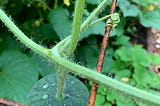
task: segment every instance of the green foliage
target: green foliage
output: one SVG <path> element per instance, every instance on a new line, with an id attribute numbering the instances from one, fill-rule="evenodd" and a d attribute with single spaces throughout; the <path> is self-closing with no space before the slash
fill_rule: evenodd
<path id="1" fill-rule="evenodd" d="M 160 22 L 159 17 L 160 17 L 160 13 L 159 13 L 156 11 L 146 11 L 148 12 L 144 12 L 144 13 L 140 15 L 140 22 L 143 26 L 147 27 L 151 27 L 158 28 L 160 29 L 160 25 L 159 27 Z"/>
<path id="2" fill-rule="evenodd" d="M 159 9 L 153 6 L 154 4 L 158 4 L 160 1 L 158 0 L 147 0 L 149 1 L 143 0 L 132 0 L 139 5 L 142 5 L 140 6 L 142 8 L 138 8 L 140 7 L 138 6 L 134 4 L 128 0 L 119 0 L 118 3 L 118 5 L 122 12 L 124 17 L 136 17 L 144 27 L 151 27 L 160 29 L 160 25 L 159 27 L 160 22 L 159 18 L 160 16 Z M 153 7 L 150 7 L 151 6 Z"/>
<path id="3" fill-rule="evenodd" d="M 99 49 L 100 49 L 97 44 L 98 41 L 97 40 L 94 36 L 90 36 L 92 37 L 89 37 L 85 43 L 86 43 L 86 45 L 82 47 L 79 47 L 77 50 L 76 59 L 81 62 L 82 66 L 84 63 L 88 68 L 95 69 L 95 68 L 97 61 Z M 112 57 L 113 53 L 113 49 L 108 49 L 105 56 L 105 60 L 103 61 L 105 61 L 103 67 L 103 71 L 106 72 L 109 70 L 113 61 Z"/>
<path id="4" fill-rule="evenodd" d="M 0 80 L 1 84 L 0 89 L 0 97 L 8 98 L 9 99 L 20 102 L 25 103 L 26 103 L 26 98 L 28 94 L 29 91 L 35 82 L 37 81 L 38 77 L 38 68 L 30 58 L 24 54 L 21 53 L 17 51 L 5 51 L 1 54 L 0 59 Z"/>
<path id="5" fill-rule="evenodd" d="M 140 46 L 137 45 L 133 46 L 123 46 L 116 50 L 114 54 L 114 58 L 115 56 L 116 60 L 114 60 L 109 72 L 113 74 L 114 74 L 114 78 L 121 81 L 125 81 L 124 82 L 136 87 L 146 90 L 149 92 L 156 93 L 155 89 L 159 89 L 160 88 L 160 84 L 158 80 L 160 80 L 160 77 L 155 74 L 155 73 L 148 70 L 151 64 L 159 64 L 160 62 L 158 59 L 159 59 L 159 56 L 154 54 L 149 54 Z M 136 101 L 132 101 L 127 98 L 128 100 L 127 102 L 125 96 L 120 95 L 111 91 L 106 92 L 104 88 L 99 88 L 99 94 L 101 94 L 101 96 L 106 96 L 107 100 L 111 102 L 115 103 L 119 106 L 123 106 L 125 105 L 130 106 L 134 106 L 134 105 Z M 140 104 L 143 106 L 141 102 L 137 103 Z M 100 98 L 99 96 L 98 98 Z"/>
<path id="6" fill-rule="evenodd" d="M 117 11 L 121 14 L 121 21 L 116 28 L 111 31 L 111 37 L 109 41 L 102 72 L 107 75 L 115 79 L 150 92 L 154 93 L 160 89 L 159 77 L 155 73 L 148 71 L 151 64 L 160 65 L 160 56 L 153 54 L 148 54 L 146 50 L 141 47 L 143 46 L 133 45 L 129 42 L 132 41 L 134 35 L 138 34 L 139 38 L 147 34 L 139 34 L 141 31 L 138 26 L 145 27 L 160 28 L 160 9 L 154 6 L 154 4 L 158 4 L 160 1 L 158 0 L 118 0 L 118 5 Z M 1 0 L 0 3 L 1 8 L 3 8 L 11 15 L 18 26 L 31 38 L 35 41 L 46 47 L 53 47 L 58 41 L 63 39 L 71 34 L 72 24 L 74 14 L 73 12 L 74 2 L 70 1 L 71 5 L 67 7 L 63 4 L 61 0 L 57 2 L 50 0 L 19 0 L 21 1 L 13 0 Z M 31 87 L 38 79 L 39 72 L 43 79 L 36 83 L 37 84 L 41 83 L 41 81 L 45 79 L 47 74 L 55 73 L 55 66 L 47 60 L 37 55 L 32 53 L 28 48 L 24 48 L 24 46 L 18 44 L 16 40 L 8 35 L 12 35 L 2 26 L 0 29 L 0 76 L 0 84 L 1 82 L 0 91 L 0 95 L 1 97 L 13 100 L 24 103 L 26 103 L 26 96 L 28 92 Z M 77 49 L 75 53 L 75 61 L 79 63 L 92 69 L 95 69 L 103 35 L 104 33 L 105 21 L 102 21 L 81 32 L 80 41 Z M 121 106 L 134 106 L 136 103 L 139 106 L 145 106 L 143 103 L 134 101 L 119 94 L 115 93 L 110 90 L 106 91 L 104 88 L 100 87 L 99 89 L 95 106 L 110 106 L 114 105 Z M 42 94 L 38 93 L 38 97 L 34 96 L 32 97 L 31 102 L 34 101 L 33 103 L 47 103 L 45 100 L 52 102 L 50 98 L 54 98 L 53 95 L 47 96 L 43 90 L 43 85 L 35 85 L 37 92 L 42 92 Z M 86 0 L 86 4 L 84 16 L 83 22 L 86 19 L 100 2 L 99 0 Z M 109 14 L 109 2 L 107 7 L 106 7 L 104 12 L 101 12 L 95 16 L 92 22 L 101 17 Z M 79 93 L 79 87 L 75 87 L 82 85 L 85 90 L 85 87 L 81 84 L 66 84 L 68 86 L 73 85 L 68 89 L 73 88 L 73 92 L 68 93 Z M 76 101 L 82 100 L 77 95 L 77 98 L 73 97 L 69 98 L 66 104 L 72 101 L 78 102 Z M 69 83 L 73 80 L 78 80 L 73 77 L 70 78 L 72 79 L 66 80 Z M 50 81 L 55 83 L 58 81 L 53 80 L 55 77 Z M 49 88 L 55 89 L 56 88 L 49 85 Z M 43 101 L 40 100 L 44 98 L 48 98 Z M 123 78 L 128 79 L 124 82 Z M 153 9 L 150 9 L 150 6 L 153 6 Z M 52 93 L 56 93 L 54 89 Z M 82 98 L 85 96 L 89 96 L 84 94 Z M 32 89 L 31 93 L 32 91 L 36 89 Z M 76 83 L 80 83 L 79 81 Z"/>
<path id="7" fill-rule="evenodd" d="M 54 29 L 58 35 L 61 40 L 67 37 L 71 32 L 72 25 L 72 21 L 73 20 L 69 19 L 69 11 L 67 9 L 61 8 L 57 8 L 59 9 L 56 9 L 50 12 L 48 16 L 48 20 L 51 24 L 52 22 L 52 25 Z"/>
<path id="8" fill-rule="evenodd" d="M 119 59 L 125 62 L 130 62 L 134 65 L 138 65 L 137 64 L 139 65 L 146 66 L 146 67 L 150 65 L 151 63 L 151 59 L 149 57 L 148 53 L 143 49 L 141 49 L 143 48 L 139 46 L 136 46 L 132 47 L 124 47 L 118 49 L 118 51 L 117 49 L 115 53 L 117 58 L 121 58 Z"/>
<path id="9" fill-rule="evenodd" d="M 35 64 L 39 67 L 39 71 L 42 76 L 44 77 L 45 76 L 56 72 L 55 69 L 55 68 L 54 64 L 49 61 L 43 57 L 40 56 L 36 54 L 33 54 L 31 58 L 35 61 Z"/>
<path id="10" fill-rule="evenodd" d="M 58 101 L 55 97 L 57 90 L 57 85 L 58 75 L 56 74 L 52 74 L 43 78 L 36 83 L 33 87 L 29 93 L 28 98 L 28 102 L 30 106 L 41 106 L 39 105 L 48 106 L 86 106 L 88 99 L 89 93 L 85 86 L 83 85 L 81 81 L 80 81 L 74 77 L 69 75 L 67 75 L 65 82 L 65 86 L 64 91 L 65 99 L 61 101 Z"/>
<path id="11" fill-rule="evenodd" d="M 117 5 L 119 6 L 122 12 L 124 17 L 126 17 L 130 16 L 134 17 L 138 16 L 138 15 L 140 12 L 139 8 L 135 5 L 130 3 L 128 0 L 119 0 Z"/>
<path id="12" fill-rule="evenodd" d="M 146 0 L 148 1 L 144 0 L 133 0 L 133 2 L 143 5 L 143 6 L 147 6 L 151 4 L 156 4 L 160 3 L 160 0 Z"/>

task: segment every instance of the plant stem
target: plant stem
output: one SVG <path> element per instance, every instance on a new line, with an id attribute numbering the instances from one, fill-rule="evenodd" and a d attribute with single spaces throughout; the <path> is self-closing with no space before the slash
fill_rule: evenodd
<path id="1" fill-rule="evenodd" d="M 80 29 L 82 21 L 83 13 L 84 8 L 85 0 L 76 0 L 75 10 L 75 14 L 73 22 L 72 31 L 71 35 L 71 39 L 69 47 L 69 51 L 67 51 L 68 55 L 70 56 L 74 51 L 77 45 L 80 33 Z"/>
<path id="2" fill-rule="evenodd" d="M 55 0 L 54 7 L 55 8 L 57 8 L 58 2 L 58 0 Z"/>
<path id="3" fill-rule="evenodd" d="M 89 24 L 95 16 L 99 13 L 100 13 L 100 12 L 107 4 L 107 0 L 103 0 L 98 6 L 91 14 L 82 24 L 80 28 L 80 32 L 84 31 L 85 29 L 91 26 L 90 24 L 89 26 Z M 59 51 L 63 51 L 63 49 L 66 49 L 66 46 L 67 48 L 70 40 L 68 39 L 72 36 L 70 34 L 68 37 L 58 43 L 56 46 L 59 46 L 57 47 L 62 49 Z"/>
<path id="4" fill-rule="evenodd" d="M 109 0 L 103 0 L 98 6 L 91 14 L 84 22 L 81 27 L 82 27 L 82 31 L 87 28 L 89 27 L 89 23 L 91 22 L 94 17 L 95 19 L 95 17 L 99 12 L 100 14 L 100 11 L 107 5 L 107 1 Z"/>
<path id="5" fill-rule="evenodd" d="M 97 23 L 101 21 L 106 20 L 108 18 L 112 15 L 114 14 L 110 14 L 110 15 L 105 16 L 99 19 L 98 19 L 95 21 L 89 24 L 88 27 L 92 26 Z"/>
<path id="6" fill-rule="evenodd" d="M 103 86 L 107 89 L 109 89 L 126 96 L 126 97 L 134 99 L 137 101 L 140 101 L 146 103 L 151 106 L 156 106 L 160 105 L 160 97 L 157 95 L 152 94 L 147 92 L 133 87 L 124 83 L 117 81 L 116 80 L 101 74 L 95 71 L 82 66 L 76 64 L 69 61 L 68 60 L 61 57 L 54 53 L 59 52 L 57 51 L 52 51 L 52 49 L 47 49 L 42 47 L 38 45 L 26 36 L 25 35 L 7 16 L 2 10 L 1 8 L 0 10 L 0 18 L 2 21 L 17 38 L 24 44 L 28 47 L 30 48 L 37 53 L 38 53 L 48 59 L 57 64 L 58 64 L 63 67 L 69 71 L 78 75 L 81 77 L 84 77 L 97 83 Z"/>
<path id="7" fill-rule="evenodd" d="M 64 68 L 59 65 L 58 66 L 59 73 L 58 76 L 57 88 L 56 99 L 59 101 L 63 100 L 65 97 L 65 95 L 63 94 L 65 82 L 65 80 L 67 73 Z"/>
<path id="8" fill-rule="evenodd" d="M 75 14 L 73 22 L 72 32 L 71 37 L 69 48 L 67 52 L 63 53 L 62 54 L 63 57 L 66 58 L 71 55 L 74 51 L 77 45 L 80 32 L 80 27 L 82 22 L 83 12 L 85 1 L 86 0 L 76 0 L 75 10 Z M 56 98 L 59 100 L 63 100 L 64 98 L 63 92 L 64 88 L 65 80 L 67 73 L 64 69 L 63 71 L 61 66 L 59 69 L 59 72 L 60 70 L 58 81 L 57 91 Z M 65 48 L 63 49 L 61 50 L 63 51 L 65 49 L 67 49 Z"/>

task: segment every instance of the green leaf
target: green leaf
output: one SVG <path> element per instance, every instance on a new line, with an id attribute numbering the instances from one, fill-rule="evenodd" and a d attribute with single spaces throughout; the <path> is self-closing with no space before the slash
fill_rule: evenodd
<path id="1" fill-rule="evenodd" d="M 15 16 L 21 12 L 23 7 L 22 1 L 12 0 L 10 2 L 9 8 L 7 8 L 8 13 L 12 16 Z M 8 4 L 9 4 L 9 3 L 8 2 Z M 13 12 L 13 10 L 14 10 L 14 11 Z"/>
<path id="2" fill-rule="evenodd" d="M 134 2 L 141 5 L 146 6 L 147 6 L 147 4 L 148 0 L 147 1 L 145 0 L 133 0 L 133 2 Z"/>
<path id="3" fill-rule="evenodd" d="M 141 5 L 146 6 L 153 4 L 159 4 L 160 2 L 160 0 L 134 0 L 132 1 Z"/>
<path id="4" fill-rule="evenodd" d="M 150 66 L 151 62 L 151 60 L 149 56 L 149 55 L 145 49 L 142 49 L 142 47 L 137 45 L 135 45 L 134 48 L 134 52 L 133 53 L 135 54 L 132 54 L 133 61 L 134 63 L 132 64 L 139 64 L 146 67 Z"/>
<path id="5" fill-rule="evenodd" d="M 159 90 L 160 86 L 160 81 L 159 83 L 160 78 L 156 73 L 149 71 L 145 68 L 140 66 L 136 66 L 134 70 L 135 74 L 134 72 L 133 77 L 134 78 L 138 85 L 139 86 L 146 88 L 150 88 L 150 87 L 154 88 L 158 88 Z"/>
<path id="6" fill-rule="evenodd" d="M 135 5 L 131 4 L 130 3 L 128 0 L 119 0 L 118 3 L 118 5 L 122 11 L 124 17 L 133 16 L 133 17 L 138 16 L 138 15 L 140 12 L 139 8 Z"/>
<path id="7" fill-rule="evenodd" d="M 52 24 L 48 23 L 50 24 L 43 24 L 38 20 L 31 20 L 27 21 L 21 25 L 22 30 L 28 35 L 32 37 L 33 38 L 35 39 L 33 40 L 40 41 L 41 41 L 45 39 L 55 40 L 59 38 L 58 37 L 56 33 L 53 29 Z M 35 26 L 37 25 L 33 25 L 37 22 L 39 22 L 39 25 Z"/>
<path id="8" fill-rule="evenodd" d="M 53 28 L 56 32 L 61 40 L 65 38 L 69 35 L 71 34 L 72 24 L 72 20 L 69 19 L 69 13 L 67 9 L 62 8 L 58 8 L 53 10 L 49 13 L 48 17 L 48 21 L 51 23 L 52 23 Z"/>
<path id="9" fill-rule="evenodd" d="M 114 92 L 113 94 L 113 92 L 109 90 L 108 92 L 107 90 L 107 97 L 106 97 L 108 101 L 112 101 L 115 100 L 115 96 L 116 96 Z"/>
<path id="10" fill-rule="evenodd" d="M 119 45 L 117 46 L 121 45 L 124 45 L 130 42 L 129 41 L 130 38 L 126 36 L 122 35 L 117 37 L 115 42 L 112 43 L 115 45 Z"/>
<path id="11" fill-rule="evenodd" d="M 147 67 L 151 64 L 151 60 L 149 56 L 149 55 L 146 50 L 145 50 L 140 46 L 136 45 L 133 47 L 124 47 L 124 46 L 120 48 L 117 50 L 116 50 L 115 54 L 116 58 L 120 58 L 122 61 L 127 62 L 132 62 L 133 66 L 135 64 L 137 64 Z"/>
<path id="12" fill-rule="evenodd" d="M 44 39 L 54 40 L 58 39 L 58 37 L 55 31 L 53 30 L 52 25 L 53 24 L 45 24 L 41 25 L 41 26 L 37 28 L 37 32 L 35 33 L 39 33 L 40 36 Z"/>
<path id="13" fill-rule="evenodd" d="M 151 57 L 152 64 L 157 65 L 159 65 L 160 63 L 160 55 L 156 54 L 150 54 L 150 59 Z"/>
<path id="14" fill-rule="evenodd" d="M 95 69 L 97 60 L 98 58 L 98 48 L 97 48 L 94 46 L 86 46 L 82 47 L 80 50 L 79 48 L 80 52 L 79 51 L 80 58 L 84 57 L 85 61 L 84 59 L 83 62 L 86 61 L 87 67 L 93 69 Z"/>
<path id="15" fill-rule="evenodd" d="M 98 88 L 98 93 L 102 95 L 107 95 L 107 92 L 105 91 L 107 91 L 104 87 L 100 86 Z"/>
<path id="16" fill-rule="evenodd" d="M 48 16 L 48 20 L 51 24 L 52 22 L 53 28 L 56 32 L 61 40 L 65 38 L 69 35 L 71 34 L 72 26 L 72 21 L 73 20 L 69 19 L 69 14 L 68 10 L 61 8 L 57 8 L 59 9 L 55 9 L 50 12 Z M 81 40 L 85 38 L 86 38 L 92 34 L 101 35 L 105 34 L 104 33 L 104 29 L 105 23 L 102 21 L 94 25 L 82 32 L 81 32 L 79 40 Z M 98 17 L 95 17 L 95 19 L 98 19 Z"/>
<path id="17" fill-rule="evenodd" d="M 116 79 L 120 79 L 124 77 L 125 77 L 129 78 L 131 75 L 131 71 L 127 69 L 122 69 L 124 70 L 117 70 L 116 73 Z"/>
<path id="18" fill-rule="evenodd" d="M 44 76 L 48 75 L 52 73 L 56 73 L 54 64 L 49 61 L 45 58 L 36 54 L 34 54 L 33 53 L 32 58 L 35 62 L 35 65 L 36 63 L 39 68 L 39 71 L 42 76 Z"/>
<path id="19" fill-rule="evenodd" d="M 104 106 L 113 106 L 109 103 L 105 103 L 105 104 L 102 105 Z"/>
<path id="20" fill-rule="evenodd" d="M 98 47 L 96 47 L 96 44 L 90 44 L 92 45 L 88 45 L 77 49 L 78 51 L 78 55 L 75 57 L 79 58 L 77 59 L 83 62 L 86 62 L 83 64 L 86 64 L 88 68 L 95 69 L 96 67 L 97 62 L 99 53 Z M 113 50 L 111 49 L 107 49 L 105 57 L 103 66 L 102 71 L 106 73 L 111 68 L 112 62 L 113 61 L 112 58 Z"/>
<path id="21" fill-rule="evenodd" d="M 0 84 L 1 82 L 0 91 L 0 97 L 6 98 L 12 100 L 19 102 L 26 103 L 26 98 L 29 91 L 33 84 L 37 81 L 38 77 L 38 68 L 33 62 L 32 60 L 25 55 L 17 51 L 6 51 L 2 53 L 0 57 Z"/>
<path id="22" fill-rule="evenodd" d="M 111 67 L 111 71 L 113 72 L 116 72 L 127 68 L 127 66 L 126 62 L 120 61 L 122 60 L 116 59 L 118 60 L 113 61 L 113 63 Z"/>
<path id="23" fill-rule="evenodd" d="M 132 102 L 131 99 L 125 97 L 125 96 L 118 94 L 113 91 L 108 91 L 107 95 L 108 93 L 107 98 L 107 100 L 111 101 L 116 100 L 116 102 L 117 106 L 134 106 L 133 100 Z"/>
<path id="24" fill-rule="evenodd" d="M 120 60 L 121 60 L 125 62 L 131 61 L 132 60 L 132 56 L 134 53 L 134 49 L 129 47 L 123 47 L 119 48 L 117 51 L 116 49 L 115 55 L 117 59 L 119 56 Z"/>
<path id="25" fill-rule="evenodd" d="M 29 106 L 86 106 L 88 101 L 89 93 L 87 89 L 83 83 L 74 77 L 70 75 L 67 75 L 65 82 L 64 92 L 65 98 L 64 100 L 58 101 L 57 100 L 55 97 L 57 90 L 57 85 L 58 75 L 56 74 L 52 74 L 43 78 L 36 83 L 33 87 L 29 93 L 28 98 L 28 102 Z"/>
<path id="26" fill-rule="evenodd" d="M 102 68 L 102 72 L 105 73 L 109 72 L 113 63 L 113 59 L 111 58 L 114 56 L 110 55 L 109 56 L 110 50 L 108 50 L 110 49 L 106 50 L 106 54 L 104 60 L 103 67 Z"/>
<path id="27" fill-rule="evenodd" d="M 95 106 L 102 106 L 102 105 L 105 101 L 105 96 L 100 94 L 97 94 L 96 97 Z"/>
<path id="28" fill-rule="evenodd" d="M 0 6 L 2 7 L 10 1 L 8 0 L 0 0 Z"/>
<path id="29" fill-rule="evenodd" d="M 1 38 L 0 45 L 0 53 L 1 53 L 6 50 L 21 50 L 22 48 L 19 44 L 19 42 L 13 39 L 10 35 L 11 34 L 5 33 L 0 35 L 2 36 L 0 38 Z M 2 47 L 2 45 L 3 45 L 3 46 Z"/>
<path id="30" fill-rule="evenodd" d="M 124 98 L 124 96 L 122 99 L 122 96 L 120 100 L 116 100 L 117 106 L 135 106 L 133 102 L 134 101 L 128 100 L 128 98 Z"/>
<path id="31" fill-rule="evenodd" d="M 151 27 L 160 29 L 160 13 L 157 11 L 146 11 L 148 12 L 144 12 L 144 13 L 140 15 L 140 22 L 143 26 L 147 27 Z"/>

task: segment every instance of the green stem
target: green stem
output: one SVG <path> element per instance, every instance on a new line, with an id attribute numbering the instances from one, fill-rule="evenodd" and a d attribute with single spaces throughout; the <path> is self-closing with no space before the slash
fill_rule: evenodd
<path id="1" fill-rule="evenodd" d="M 89 23 L 91 22 L 94 17 L 95 19 L 95 17 L 99 12 L 100 14 L 100 11 L 107 5 L 107 1 L 109 0 L 103 0 L 98 6 L 91 14 L 84 22 L 81 27 L 83 27 L 81 29 L 82 31 L 87 28 L 89 27 Z"/>
<path id="2" fill-rule="evenodd" d="M 67 60 L 58 56 L 54 56 L 54 54 L 51 55 L 53 56 L 49 56 L 48 59 L 49 59 L 64 67 L 71 72 L 74 73 L 79 76 L 90 80 L 95 82 L 103 86 L 107 89 L 112 90 L 115 92 L 119 93 L 129 98 L 133 99 L 137 101 L 143 102 L 149 105 L 149 104 L 153 106 L 157 106 L 157 104 L 160 105 L 160 97 L 157 95 L 152 94 L 142 90 L 138 89 L 126 84 L 118 81 L 106 76 L 95 71 L 82 66 L 78 65 Z"/>
<path id="3" fill-rule="evenodd" d="M 92 26 L 97 23 L 106 19 L 110 17 L 112 14 L 105 16 L 99 19 L 98 19 L 90 24 L 89 23 L 88 27 Z"/>
<path id="4" fill-rule="evenodd" d="M 69 71 L 74 73 L 80 76 L 80 77 L 84 77 L 97 83 L 103 86 L 107 89 L 110 89 L 114 91 L 122 94 L 129 98 L 136 99 L 134 100 L 140 101 L 146 103 L 151 106 L 156 106 L 160 105 L 160 98 L 158 95 L 154 95 L 145 91 L 138 89 L 126 84 L 115 80 L 111 78 L 99 73 L 95 71 L 82 66 L 76 64 L 71 62 L 66 59 L 63 58 L 58 55 L 57 54 L 58 51 L 55 50 L 58 50 L 53 48 L 54 51 L 51 50 L 53 49 L 47 49 L 40 46 L 35 43 L 30 39 L 26 37 L 24 33 L 10 20 L 4 12 L 0 9 L 0 18 L 2 21 L 17 38 L 24 44 L 28 47 L 30 48 L 37 53 L 38 53 L 48 59 L 63 67 Z"/>
<path id="5" fill-rule="evenodd" d="M 80 27 L 82 22 L 83 12 L 85 1 L 86 0 L 76 0 L 75 10 L 75 14 L 73 22 L 72 32 L 71 37 L 69 48 L 67 52 L 66 53 L 62 53 L 62 56 L 66 58 L 71 55 L 74 51 L 77 45 L 78 40 L 80 32 Z M 57 93 L 56 98 L 59 100 L 63 100 L 64 98 L 63 92 L 65 80 L 67 73 L 68 72 L 63 71 L 61 67 L 59 70 L 60 71 L 58 80 Z M 66 49 L 62 49 L 62 51 L 64 50 Z"/>
<path id="6" fill-rule="evenodd" d="M 58 4 L 58 0 L 55 0 L 54 7 L 55 8 L 59 7 L 57 6 Z"/>
<path id="7" fill-rule="evenodd" d="M 100 12 L 107 4 L 107 0 L 103 0 L 98 6 L 91 14 L 83 23 L 80 28 L 80 32 L 84 31 L 84 30 L 90 26 L 89 24 L 95 16 L 99 13 L 100 13 Z M 56 45 L 58 48 L 61 48 L 60 52 L 62 49 L 62 52 L 64 48 L 65 50 L 65 46 L 66 48 L 69 44 L 70 39 L 69 41 L 70 37 L 72 36 L 70 34 L 69 36 L 60 42 Z M 64 47 L 61 46 L 65 45 L 64 46 Z"/>
<path id="8" fill-rule="evenodd" d="M 59 65 L 58 66 L 59 73 L 58 76 L 57 88 L 56 99 L 59 101 L 63 100 L 65 97 L 65 95 L 63 94 L 65 82 L 65 80 L 67 73 L 64 68 Z"/>
<path id="9" fill-rule="evenodd" d="M 82 21 L 83 13 L 84 6 L 85 2 L 85 0 L 76 0 L 75 10 L 75 14 L 73 22 L 72 31 L 71 35 L 71 39 L 69 47 L 69 51 L 67 51 L 68 55 L 70 56 L 74 51 L 77 45 L 80 33 L 80 29 Z"/>

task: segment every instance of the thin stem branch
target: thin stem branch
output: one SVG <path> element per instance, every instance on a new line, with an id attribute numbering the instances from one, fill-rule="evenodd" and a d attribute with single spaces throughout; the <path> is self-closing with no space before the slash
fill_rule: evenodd
<path id="1" fill-rule="evenodd" d="M 97 23 L 101 21 L 105 20 L 111 16 L 112 14 L 105 16 L 99 19 L 98 19 L 90 24 L 89 25 L 88 27 L 92 26 Z"/>
<path id="2" fill-rule="evenodd" d="M 102 46 L 99 54 L 98 61 L 96 67 L 97 72 L 101 73 L 104 60 L 106 50 L 107 46 L 110 33 L 110 31 L 112 27 L 113 26 L 107 26 L 105 29 L 104 38 L 103 36 Z M 94 82 L 93 81 L 90 93 L 90 96 L 88 102 L 88 106 L 94 106 L 96 98 L 98 87 L 98 83 Z M 112 0 L 112 4 L 110 12 L 110 14 L 114 14 L 113 13 L 116 7 L 116 4 L 117 0 Z"/>
<path id="3" fill-rule="evenodd" d="M 87 28 L 89 27 L 89 23 L 91 22 L 94 17 L 95 19 L 95 17 L 99 12 L 100 14 L 100 11 L 107 5 L 107 1 L 109 0 L 103 0 L 98 6 L 91 14 L 84 22 L 81 27 L 83 27 L 81 29 L 82 31 Z"/>
<path id="4" fill-rule="evenodd" d="M 77 45 L 80 33 L 80 29 L 82 21 L 83 13 L 84 8 L 85 0 L 76 0 L 75 10 L 75 14 L 73 22 L 72 32 L 71 35 L 71 39 L 69 47 L 69 51 L 67 51 L 68 55 L 71 55 L 74 51 Z"/>
<path id="5" fill-rule="evenodd" d="M 54 4 L 54 8 L 57 8 L 58 6 L 58 0 L 55 0 Z"/>
<path id="6" fill-rule="evenodd" d="M 133 99 L 137 101 L 140 101 L 152 106 L 156 106 L 160 105 L 160 97 L 157 95 L 152 94 L 142 90 L 138 89 L 126 84 L 115 80 L 111 78 L 101 74 L 95 71 L 82 66 L 78 65 L 67 60 L 59 56 L 56 50 L 58 49 L 47 49 L 40 46 L 35 43 L 24 34 L 9 18 L 0 8 L 0 18 L 2 21 L 17 38 L 24 44 L 28 47 L 30 48 L 37 53 L 38 53 L 48 59 L 57 64 L 58 64 L 63 67 L 70 72 L 75 73 L 75 74 L 85 78 L 93 81 L 103 86 L 107 89 L 113 90 L 113 91 L 121 94 L 129 98 Z M 53 51 L 54 50 L 56 51 Z"/>

